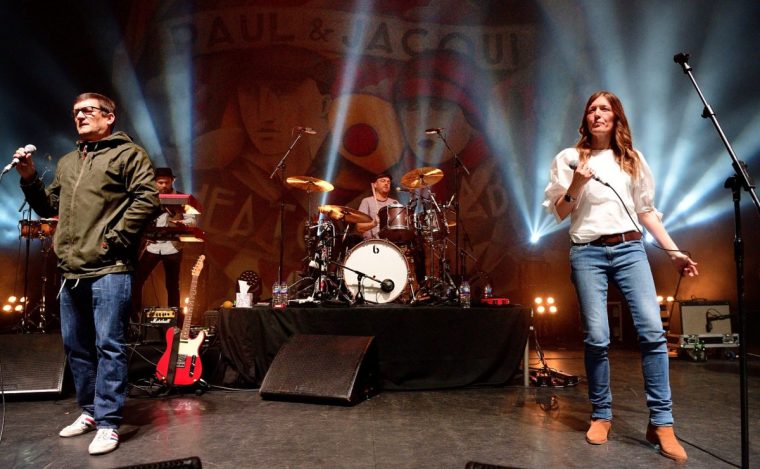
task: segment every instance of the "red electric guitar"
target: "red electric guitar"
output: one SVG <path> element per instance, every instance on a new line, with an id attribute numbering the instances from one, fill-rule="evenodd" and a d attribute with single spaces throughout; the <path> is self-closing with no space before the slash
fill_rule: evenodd
<path id="1" fill-rule="evenodd" d="M 167 347 L 157 365 L 156 378 L 167 384 L 176 386 L 191 385 L 198 381 L 202 375 L 202 365 L 199 353 L 199 349 L 205 338 L 205 332 L 201 331 L 194 339 L 190 339 L 190 330 L 197 288 L 198 278 L 202 269 L 205 256 L 201 255 L 196 262 L 192 270 L 192 279 L 187 310 L 181 332 L 177 333 L 178 328 L 173 327 L 168 330 L 166 335 Z"/>

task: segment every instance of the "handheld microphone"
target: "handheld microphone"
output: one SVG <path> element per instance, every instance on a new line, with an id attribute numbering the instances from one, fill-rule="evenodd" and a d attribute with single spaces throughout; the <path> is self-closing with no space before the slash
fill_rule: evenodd
<path id="1" fill-rule="evenodd" d="M 312 135 L 317 134 L 317 131 L 312 128 L 308 127 L 307 127 L 298 126 L 294 128 L 295 131 L 304 133 Z"/>
<path id="2" fill-rule="evenodd" d="M 579 164 L 577 160 L 573 160 L 568 163 L 568 165 L 574 172 L 577 168 Z M 596 175 L 592 175 L 591 177 L 598 182 L 604 185 L 609 187 L 609 184 L 604 181 L 597 176 Z"/>
<path id="3" fill-rule="evenodd" d="M 445 128 L 430 128 L 425 130 L 425 134 L 437 134 L 441 133 L 444 129 Z"/>
<path id="4" fill-rule="evenodd" d="M 390 293 L 394 289 L 395 285 L 392 279 L 386 279 L 381 282 L 381 290 L 386 293 Z"/>
<path id="5" fill-rule="evenodd" d="M 10 163 L 3 168 L 2 174 L 6 173 L 16 166 L 20 161 L 20 157 L 14 157 Z M 23 149 L 26 154 L 30 154 L 37 150 L 37 147 L 31 144 L 27 144 Z"/>

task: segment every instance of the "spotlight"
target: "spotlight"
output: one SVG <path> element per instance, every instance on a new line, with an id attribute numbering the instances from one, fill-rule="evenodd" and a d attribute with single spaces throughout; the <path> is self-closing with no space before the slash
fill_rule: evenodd
<path id="1" fill-rule="evenodd" d="M 8 313 L 12 311 L 12 306 L 9 304 L 5 304 L 2 308 L 3 312 Z"/>
<path id="2" fill-rule="evenodd" d="M 548 305 L 553 305 L 555 302 L 554 298 L 550 296 L 551 297 L 547 297 L 546 301 Z"/>
<path id="3" fill-rule="evenodd" d="M 21 304 L 17 304 L 14 309 L 17 312 L 22 312 L 23 310 L 23 305 Z"/>
<path id="4" fill-rule="evenodd" d="M 554 305 L 553 305 L 549 307 L 549 313 L 552 314 L 556 314 L 558 310 L 556 306 Z"/>
<path id="5" fill-rule="evenodd" d="M 17 300 L 16 296 L 12 295 L 7 299 L 8 303 L 15 303 Z"/>
<path id="6" fill-rule="evenodd" d="M 674 301 L 674 297 L 672 296 L 668 296 L 667 298 L 667 302 L 669 302 L 669 303 Z"/>
<path id="7" fill-rule="evenodd" d="M 543 303 L 543 298 L 541 297 L 536 297 L 535 300 L 534 300 L 537 305 L 539 305 Z"/>
<path id="8" fill-rule="evenodd" d="M 545 313 L 546 309 L 545 306 L 541 305 L 537 307 L 537 310 L 538 314 L 542 314 Z"/>
<path id="9" fill-rule="evenodd" d="M 661 295 L 658 295 L 657 298 L 658 303 L 663 303 L 664 299 L 665 298 Z"/>
<path id="10" fill-rule="evenodd" d="M 20 303 L 25 303 L 29 300 L 25 297 L 21 297 L 19 300 Z"/>

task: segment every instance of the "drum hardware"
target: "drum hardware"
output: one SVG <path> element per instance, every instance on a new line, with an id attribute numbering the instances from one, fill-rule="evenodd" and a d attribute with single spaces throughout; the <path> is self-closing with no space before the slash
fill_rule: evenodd
<path id="1" fill-rule="evenodd" d="M 31 208 L 26 216 L 19 221 L 19 238 L 26 240 L 25 270 L 24 279 L 24 297 L 28 299 L 28 281 L 29 259 L 32 239 L 39 239 L 41 243 L 41 251 L 43 255 L 42 264 L 42 274 L 40 278 L 41 295 L 38 304 L 32 308 L 28 309 L 28 301 L 24 303 L 24 310 L 20 319 L 20 327 L 23 332 L 47 332 L 47 322 L 48 322 L 46 301 L 48 256 L 51 249 L 53 236 L 57 227 L 58 220 L 54 218 L 45 218 L 37 220 L 31 220 Z M 39 314 L 36 323 L 30 317 L 35 310 Z M 21 206 L 20 211 L 24 209 L 26 202 Z"/>

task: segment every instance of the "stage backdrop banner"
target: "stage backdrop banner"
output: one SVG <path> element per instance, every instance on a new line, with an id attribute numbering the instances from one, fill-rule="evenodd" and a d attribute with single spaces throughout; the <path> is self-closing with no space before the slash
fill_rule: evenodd
<path id="1" fill-rule="evenodd" d="M 518 370 L 529 331 L 530 309 L 518 306 L 461 309 L 456 307 L 414 307 L 391 305 L 344 308 L 288 308 L 284 310 L 274 310 L 268 307 L 221 309 L 220 314 L 220 335 L 224 356 L 238 373 L 234 385 L 258 387 L 281 346 L 294 334 L 374 336 L 378 354 L 380 385 L 384 390 L 408 390 L 443 389 L 472 386 L 504 386 Z"/>

